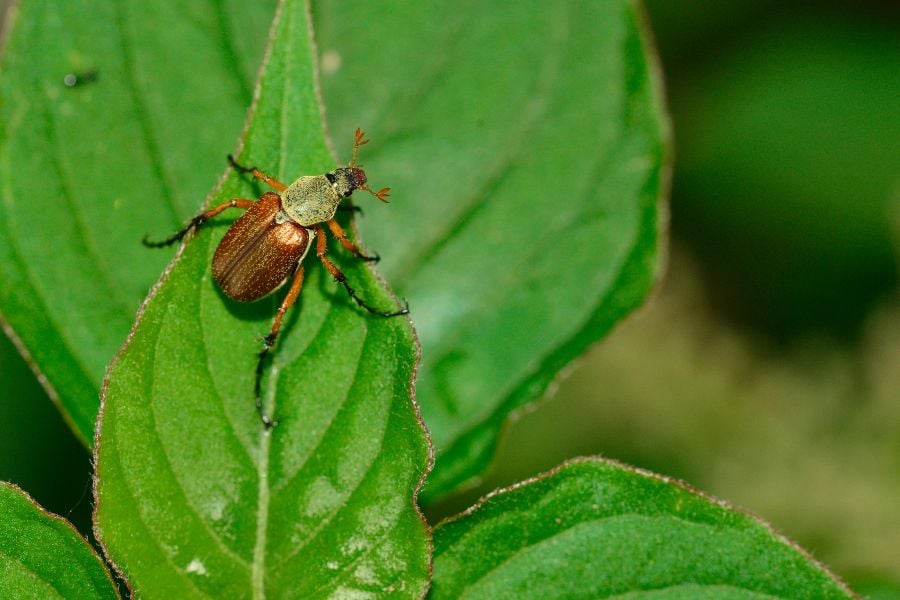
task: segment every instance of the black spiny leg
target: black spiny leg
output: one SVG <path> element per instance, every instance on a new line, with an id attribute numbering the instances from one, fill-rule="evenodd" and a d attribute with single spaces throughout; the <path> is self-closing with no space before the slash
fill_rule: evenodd
<path id="1" fill-rule="evenodd" d="M 304 267 L 300 264 L 296 270 L 288 293 L 277 311 L 269 334 L 263 339 L 264 345 L 258 356 L 256 371 L 254 391 L 257 411 L 264 426 L 268 431 L 277 425 L 278 421 L 271 418 L 266 414 L 262 406 L 261 389 L 261 382 L 265 359 L 269 353 L 274 347 L 281 327 L 284 314 L 294 304 L 298 297 L 302 287 L 304 275 Z"/>
<path id="2" fill-rule="evenodd" d="M 159 241 L 149 241 L 149 234 L 145 234 L 141 241 L 144 246 L 151 248 L 159 248 L 168 246 L 183 239 L 188 233 L 202 225 L 208 219 L 203 215 L 198 215 L 189 221 L 184 227 L 177 231 L 169 237 Z"/>
<path id="3" fill-rule="evenodd" d="M 353 288 L 346 282 L 346 277 L 326 255 L 327 247 L 327 240 L 324 229 L 320 225 L 316 225 L 317 237 L 317 256 L 325 267 L 331 274 L 345 289 L 353 300 L 360 306 L 372 314 L 387 318 L 409 314 L 408 302 L 404 301 L 404 305 L 402 309 L 395 311 L 383 311 L 371 306 L 358 296 Z"/>
<path id="4" fill-rule="evenodd" d="M 150 242 L 146 234 L 142 240 L 143 245 L 153 248 L 158 248 L 168 246 L 183 239 L 190 232 L 198 228 L 207 221 L 224 211 L 230 208 L 239 208 L 246 210 L 253 206 L 255 201 L 248 199 L 235 198 L 219 205 L 192 218 L 185 226 L 166 239 L 156 242 Z"/>
<path id="5" fill-rule="evenodd" d="M 339 275 L 335 277 L 338 282 L 341 283 L 352 299 L 360 306 L 372 314 L 386 318 L 400 316 L 409 314 L 409 306 L 407 301 L 403 299 L 403 308 L 396 311 L 383 311 L 371 306 L 358 296 L 353 288 L 347 283 L 344 275 L 339 271 Z"/>
<path id="6" fill-rule="evenodd" d="M 264 427 L 268 430 L 276 426 L 278 421 L 271 419 L 265 412 L 262 405 L 261 390 L 261 383 L 265 359 L 275 344 L 277 334 L 270 334 L 263 338 L 264 346 L 258 355 L 258 360 L 256 370 L 254 391 L 256 408 Z"/>

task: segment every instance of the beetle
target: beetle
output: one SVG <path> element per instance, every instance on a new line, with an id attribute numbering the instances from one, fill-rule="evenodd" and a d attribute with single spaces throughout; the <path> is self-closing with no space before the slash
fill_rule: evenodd
<path id="1" fill-rule="evenodd" d="M 348 283 L 345 275 L 327 256 L 327 239 L 324 224 L 346 250 L 362 260 L 378 262 L 378 255 L 366 255 L 347 236 L 335 219 L 340 202 L 357 190 L 366 191 L 387 204 L 390 188 L 374 191 L 367 186 L 367 175 L 356 163 L 359 147 L 369 142 L 361 130 L 357 129 L 350 163 L 324 174 L 301 177 L 288 186 L 255 167 L 242 166 L 229 154 L 228 161 L 235 170 L 249 174 L 273 188 L 277 192 L 266 192 L 256 200 L 236 198 L 200 213 L 170 237 L 154 243 L 145 236 L 142 241 L 145 246 L 156 248 L 168 246 L 180 240 L 214 217 L 230 208 L 239 208 L 246 212 L 230 226 L 216 249 L 212 263 L 213 277 L 226 296 L 240 302 L 253 302 L 271 294 L 291 279 L 290 287 L 275 316 L 269 334 L 263 338 L 263 348 L 258 355 L 254 389 L 257 410 L 266 430 L 278 424 L 263 409 L 261 397 L 261 382 L 264 360 L 275 345 L 284 315 L 296 301 L 303 285 L 304 269 L 302 262 L 315 240 L 316 255 L 327 270 L 357 304 L 372 314 L 387 318 L 409 314 L 408 304 L 395 311 L 382 311 L 366 303 Z"/>

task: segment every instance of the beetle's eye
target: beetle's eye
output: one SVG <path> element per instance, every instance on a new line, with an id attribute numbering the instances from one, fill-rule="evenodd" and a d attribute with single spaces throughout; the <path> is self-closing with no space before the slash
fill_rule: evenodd
<path id="1" fill-rule="evenodd" d="M 355 167 L 351 169 L 351 176 L 353 181 L 354 187 L 360 187 L 366 184 L 367 179 L 366 175 L 362 169 Z"/>

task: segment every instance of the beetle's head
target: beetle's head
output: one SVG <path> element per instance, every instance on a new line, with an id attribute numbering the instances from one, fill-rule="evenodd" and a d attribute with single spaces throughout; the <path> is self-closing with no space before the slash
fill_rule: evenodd
<path id="1" fill-rule="evenodd" d="M 363 170 L 357 167 L 352 167 L 348 166 L 335 169 L 326 175 L 329 180 L 340 197 L 346 197 L 352 194 L 353 191 L 361 188 L 365 190 L 366 176 Z"/>
<path id="2" fill-rule="evenodd" d="M 360 168 L 351 166 L 346 168 L 349 173 L 349 176 L 353 184 L 354 189 L 361 188 L 365 186 L 367 179 L 365 172 Z"/>
<path id="3" fill-rule="evenodd" d="M 358 189 L 367 191 L 380 200 L 384 202 L 388 202 L 387 198 L 390 192 L 390 188 L 383 188 L 377 192 L 373 191 L 366 185 L 367 179 L 365 172 L 360 168 L 355 166 L 339 167 L 325 175 L 327 177 L 340 197 L 346 197 L 352 194 L 354 190 Z"/>
<path id="4" fill-rule="evenodd" d="M 341 171 L 341 177 L 346 180 L 347 188 L 345 194 L 339 186 L 336 180 L 332 180 L 339 194 L 343 197 L 349 196 L 356 189 L 365 190 L 383 202 L 388 203 L 387 198 L 391 188 L 383 188 L 377 192 L 373 191 L 366 185 L 367 179 L 365 172 L 357 166 L 357 160 L 359 147 L 368 143 L 368 140 L 364 139 L 364 132 L 358 128 L 355 134 L 355 140 L 352 153 L 352 158 L 347 167 L 339 168 L 332 172 L 333 175 Z"/>

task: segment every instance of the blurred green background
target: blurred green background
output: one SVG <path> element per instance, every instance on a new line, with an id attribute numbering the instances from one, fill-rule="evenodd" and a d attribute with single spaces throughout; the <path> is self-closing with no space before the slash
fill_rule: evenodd
<path id="1" fill-rule="evenodd" d="M 675 477 L 764 517 L 865 593 L 900 596 L 900 299 L 897 268 L 900 257 L 900 10 L 896 2 L 809 2 L 653 0 L 647 6 L 663 65 L 676 140 L 668 266 L 657 295 L 570 370 L 550 400 L 509 426 L 493 471 L 476 487 L 429 510 L 434 519 L 461 509 L 491 489 L 534 475 L 574 455 L 600 454 Z M 51 511 L 71 517 L 84 533 L 90 528 L 89 457 L 70 432 L 9 340 L 0 336 L 0 478 L 17 483 Z"/>

